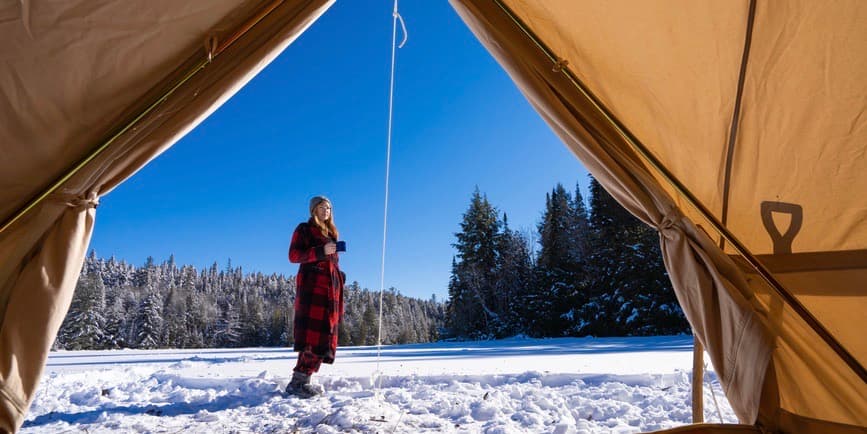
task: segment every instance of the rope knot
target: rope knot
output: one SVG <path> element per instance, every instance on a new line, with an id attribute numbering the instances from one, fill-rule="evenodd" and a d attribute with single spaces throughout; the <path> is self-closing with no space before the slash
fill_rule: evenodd
<path id="1" fill-rule="evenodd" d="M 65 202 L 67 206 L 77 209 L 85 209 L 94 208 L 98 207 L 99 203 L 99 196 L 95 190 L 88 193 L 78 196 L 68 198 Z"/>
<path id="2" fill-rule="evenodd" d="M 658 232 L 663 236 L 670 239 L 670 233 L 675 230 L 679 220 L 683 217 L 680 211 L 677 207 L 672 207 L 663 217 L 661 222 L 657 227 Z"/>
<path id="3" fill-rule="evenodd" d="M 557 57 L 555 62 L 552 68 L 552 72 L 556 73 L 560 72 L 568 66 L 568 60 L 561 58 Z"/>

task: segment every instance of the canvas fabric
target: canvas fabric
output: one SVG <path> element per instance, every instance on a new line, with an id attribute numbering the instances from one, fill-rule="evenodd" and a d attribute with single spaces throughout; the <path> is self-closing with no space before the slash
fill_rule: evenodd
<path id="1" fill-rule="evenodd" d="M 81 169 L 0 234 L 0 431 L 14 432 L 21 426 L 41 376 L 48 353 L 69 305 L 95 223 L 95 208 L 101 198 L 186 134 L 259 72 L 332 4 L 327 0 L 270 2 L 262 1 L 195 0 L 179 3 L 167 0 L 128 1 L 74 0 L 60 2 L 0 1 L 0 51 L 4 72 L 0 77 L 0 179 L 0 220 L 8 221 L 71 168 L 81 164 Z M 208 59 L 208 40 L 222 42 L 235 38 L 233 43 L 192 75 L 187 74 Z M 85 158 L 97 147 L 105 147 L 100 154 L 85 162 Z M 256 24 L 242 33 L 240 26 L 258 17 Z M 122 128 L 135 119 L 134 127 Z M 159 98 L 171 91 L 171 98 Z"/>
<path id="2" fill-rule="evenodd" d="M 626 209 L 659 231 L 663 254 L 676 294 L 698 339 L 705 347 L 740 422 L 782 432 L 861 432 L 867 424 L 867 342 L 861 333 L 867 318 L 867 206 L 860 193 L 867 190 L 867 75 L 867 3 L 859 0 L 713 1 L 450 0 L 460 15 L 571 151 Z M 0 55 L 5 67 L 0 82 L 0 213 L 4 223 L 80 162 L 82 167 L 0 235 L 0 430 L 13 431 L 21 424 L 41 374 L 48 351 L 69 304 L 94 225 L 95 209 L 101 198 L 188 132 L 266 65 L 330 5 L 330 1 L 263 1 L 75 0 L 56 2 L 0 1 Z M 836 351 L 741 256 L 755 257 L 840 345 Z M 269 5 L 276 5 L 230 47 L 181 85 L 175 85 L 205 58 L 213 42 L 232 38 L 242 24 Z M 716 220 L 749 250 L 740 253 L 717 231 Z M 633 144 L 640 143 L 659 164 L 657 168 Z M 102 144 L 105 151 L 86 162 L 84 158 Z"/>
<path id="3" fill-rule="evenodd" d="M 859 334 L 867 316 L 867 203 L 850 192 L 867 190 L 867 116 L 867 81 L 862 71 L 867 69 L 867 5 L 858 1 L 839 1 L 831 7 L 813 2 L 611 1 L 452 0 L 452 4 L 480 41 L 499 62 L 544 119 L 608 192 L 633 214 L 659 231 L 663 254 L 677 297 L 700 342 L 704 345 L 740 422 L 783 432 L 831 432 L 867 426 L 867 384 L 861 375 L 867 356 L 867 342 Z M 844 349 L 836 352 L 741 256 L 748 254 L 758 259 Z M 716 222 L 741 242 L 747 252 L 740 252 L 722 238 Z"/>

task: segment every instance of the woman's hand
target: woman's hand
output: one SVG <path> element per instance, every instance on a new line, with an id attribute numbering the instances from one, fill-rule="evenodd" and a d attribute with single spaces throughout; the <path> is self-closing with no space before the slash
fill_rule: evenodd
<path id="1" fill-rule="evenodd" d="M 330 242 L 324 245 L 324 251 L 325 255 L 331 255 L 335 253 L 336 253 L 336 245 L 334 242 Z"/>

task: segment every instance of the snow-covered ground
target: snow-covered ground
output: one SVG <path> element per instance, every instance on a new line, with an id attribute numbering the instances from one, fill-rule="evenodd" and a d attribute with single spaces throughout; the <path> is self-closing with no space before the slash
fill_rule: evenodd
<path id="1" fill-rule="evenodd" d="M 678 336 L 645 338 L 590 338 L 534 339 L 517 338 L 488 342 L 447 342 L 383 347 L 378 358 L 376 347 L 340 347 L 335 365 L 325 365 L 313 380 L 325 389 L 324 395 L 306 400 L 282 395 L 297 354 L 284 348 L 177 350 L 62 351 L 52 353 L 22 433 L 88 432 L 181 433 L 335 433 L 339 432 L 382 433 L 454 432 L 469 433 L 628 433 L 657 430 L 691 422 L 690 374 L 692 363 L 692 337 Z M 709 422 L 737 422 L 713 372 L 705 375 L 705 419 Z"/>

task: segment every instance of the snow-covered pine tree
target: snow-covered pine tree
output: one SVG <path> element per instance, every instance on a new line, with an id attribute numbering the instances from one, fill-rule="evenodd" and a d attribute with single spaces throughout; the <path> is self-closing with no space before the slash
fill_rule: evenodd
<path id="1" fill-rule="evenodd" d="M 447 315 L 451 315 L 448 321 L 453 334 L 479 338 L 488 338 L 496 336 L 498 331 L 507 328 L 500 313 L 491 307 L 495 305 L 496 293 L 497 240 L 500 233 L 500 223 L 497 211 L 476 187 L 471 199 L 469 209 L 464 213 L 461 225 L 461 231 L 455 234 L 456 242 L 452 244 L 458 253 L 453 273 L 456 277 L 450 284 L 450 306 Z"/>
<path id="2" fill-rule="evenodd" d="M 186 314 L 188 310 L 187 299 L 185 292 L 186 288 L 176 288 L 172 286 L 169 290 L 165 298 L 163 309 L 163 316 L 164 320 L 162 341 L 167 347 L 174 348 L 185 348 L 188 331 L 187 322 L 188 318 Z"/>
<path id="3" fill-rule="evenodd" d="M 145 296 L 139 307 L 138 314 L 136 321 L 137 326 L 135 340 L 136 348 L 147 349 L 152 349 L 159 348 L 163 345 L 161 340 L 163 323 L 162 312 L 162 301 L 160 295 L 155 291 L 150 291 Z"/>
<path id="4" fill-rule="evenodd" d="M 339 341 L 344 345 L 361 345 L 358 340 L 358 329 L 364 309 L 363 303 L 361 299 L 362 290 L 357 280 L 345 285 L 344 292 L 344 301 L 345 310 L 344 315 L 339 332 Z"/>
<path id="5" fill-rule="evenodd" d="M 591 262 L 593 232 L 590 223 L 590 217 L 578 184 L 576 183 L 575 194 L 570 204 L 571 220 L 570 218 L 571 227 L 569 232 L 570 238 L 568 252 L 569 262 L 575 267 L 572 274 L 572 279 L 574 286 L 574 290 L 569 298 L 565 301 L 570 306 L 569 310 L 565 315 L 569 320 L 569 326 L 565 334 L 572 336 L 581 336 L 580 331 L 585 325 L 580 314 L 582 306 L 587 302 L 587 289 L 591 279 L 590 260 Z"/>
<path id="6" fill-rule="evenodd" d="M 572 202 L 570 204 L 572 214 L 573 228 L 571 233 L 574 238 L 571 242 L 570 254 L 573 260 L 579 263 L 586 262 L 590 253 L 592 234 L 590 223 L 590 216 L 580 190 L 580 186 L 576 182 L 576 187 Z"/>
<path id="7" fill-rule="evenodd" d="M 158 288 L 158 271 L 154 262 L 154 258 L 148 255 L 145 265 L 135 271 L 132 282 L 135 287 L 142 288 Z"/>
<path id="8" fill-rule="evenodd" d="M 263 302 L 264 296 L 260 294 L 256 294 L 255 289 L 252 294 L 247 294 L 243 303 L 242 301 L 240 323 L 241 322 L 239 344 L 242 346 L 263 346 L 269 338 L 265 320 Z"/>
<path id="9" fill-rule="evenodd" d="M 450 334 L 456 336 L 467 336 L 480 327 L 468 323 L 465 320 L 471 316 L 470 312 L 475 311 L 473 307 L 476 303 L 475 299 L 470 297 L 459 278 L 456 258 L 453 256 L 448 287 L 449 298 L 447 302 L 446 313 L 446 326 Z"/>
<path id="10" fill-rule="evenodd" d="M 511 229 L 508 224 L 508 217 L 504 212 L 502 222 L 502 232 L 498 239 L 497 271 L 495 285 L 495 308 L 500 314 L 503 319 L 504 328 L 497 333 L 498 337 L 509 336 L 521 333 L 529 333 L 524 318 L 528 313 L 526 309 L 526 295 L 529 289 L 533 287 L 533 263 L 527 238 L 522 234 Z"/>
<path id="11" fill-rule="evenodd" d="M 583 292 L 584 272 L 581 266 L 578 226 L 578 216 L 570 194 L 559 182 L 546 197 L 546 207 L 538 227 L 540 248 L 536 264 L 536 285 L 527 303 L 528 309 L 534 314 L 529 319 L 533 334 L 541 336 L 561 336 L 569 334 L 575 321 L 575 306 L 580 305 L 580 296 Z"/>
<path id="12" fill-rule="evenodd" d="M 626 287 L 631 290 L 624 295 L 630 302 L 628 307 L 622 308 L 620 314 L 627 334 L 644 336 L 657 335 L 666 335 L 690 332 L 690 327 L 677 300 L 662 259 L 658 231 L 634 218 L 635 226 L 629 241 L 630 248 L 625 250 L 628 263 L 626 281 L 631 283 Z"/>
<path id="13" fill-rule="evenodd" d="M 105 287 L 103 309 L 87 309 L 104 315 L 104 336 L 100 344 L 90 344 L 79 338 L 81 349 L 138 347 L 145 335 L 153 337 L 144 341 L 146 347 L 194 348 L 244 345 L 259 346 L 291 346 L 294 315 L 295 277 L 275 274 L 266 276 L 261 273 L 243 274 L 241 267 L 229 267 L 221 273 L 215 264 L 200 272 L 188 265 L 178 268 L 172 257 L 158 266 L 151 257 L 141 268 L 113 259 L 105 262 L 92 253 L 85 260 L 79 286 L 94 284 L 99 280 L 114 283 Z M 444 314 L 442 304 L 405 297 L 392 287 L 385 295 L 383 342 L 389 344 L 404 339 L 426 342 L 437 338 L 442 327 Z M 341 344 L 362 344 L 376 341 L 377 295 L 353 282 L 345 288 L 346 314 L 341 325 Z M 84 304 L 76 302 L 58 335 L 55 348 L 64 348 L 67 337 L 78 336 L 78 324 L 73 328 L 73 316 L 77 320 L 93 317 L 75 315 L 77 307 Z M 359 328 L 364 324 L 363 315 L 369 311 L 373 316 L 368 315 L 364 339 L 355 343 Z M 411 332 L 401 332 L 408 323 Z M 78 296 L 83 296 L 87 291 L 81 290 Z M 154 322 L 147 318 L 160 318 Z"/>
<path id="14" fill-rule="evenodd" d="M 373 345 L 377 343 L 378 327 L 378 322 L 377 309 L 373 304 L 369 304 L 365 307 L 361 322 L 358 327 L 357 342 L 358 345 Z"/>
<path id="15" fill-rule="evenodd" d="M 591 182 L 592 224 L 594 233 L 592 263 L 594 277 L 582 315 L 587 325 L 581 330 L 587 334 L 602 336 L 649 335 L 685 332 L 689 330 L 680 308 L 676 301 L 661 259 L 658 237 L 655 231 L 630 214 L 611 197 L 594 178 Z"/>
<path id="16" fill-rule="evenodd" d="M 123 300 L 119 288 L 106 286 L 106 304 L 104 309 L 105 327 L 105 337 L 104 348 L 111 349 L 126 347 L 123 334 L 123 321 L 126 315 L 123 309 Z"/>
<path id="17" fill-rule="evenodd" d="M 65 348 L 73 350 L 103 348 L 106 342 L 105 321 L 103 314 L 105 306 L 105 286 L 95 269 L 91 269 L 89 273 L 82 275 L 77 284 L 71 305 L 62 327 L 63 332 L 61 340 Z"/>
<path id="18" fill-rule="evenodd" d="M 582 306 L 581 315 L 584 325 L 581 329 L 580 333 L 598 336 L 612 336 L 625 334 L 618 323 L 617 313 L 625 302 L 622 278 L 628 265 L 624 262 L 623 251 L 626 244 L 626 229 L 631 223 L 631 217 L 603 188 L 595 179 L 591 178 L 590 184 L 591 200 L 591 223 L 593 230 L 591 262 L 592 278 L 586 292 L 586 301 Z"/>

